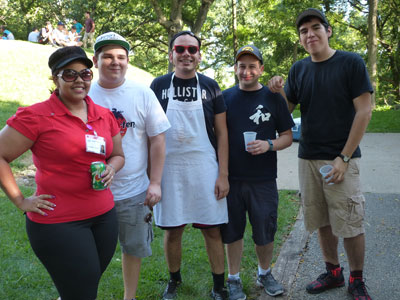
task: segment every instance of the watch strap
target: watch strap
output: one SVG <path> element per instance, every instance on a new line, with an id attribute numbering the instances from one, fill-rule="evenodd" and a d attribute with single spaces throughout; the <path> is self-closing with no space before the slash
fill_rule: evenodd
<path id="1" fill-rule="evenodd" d="M 273 146 L 274 146 L 271 140 L 269 139 L 267 139 L 268 145 L 269 143 L 269 147 L 268 151 L 274 151 Z"/>
<path id="2" fill-rule="evenodd" d="M 342 162 L 348 163 L 350 161 L 350 157 L 347 156 L 342 154 L 339 154 L 339 157 L 344 161 Z"/>

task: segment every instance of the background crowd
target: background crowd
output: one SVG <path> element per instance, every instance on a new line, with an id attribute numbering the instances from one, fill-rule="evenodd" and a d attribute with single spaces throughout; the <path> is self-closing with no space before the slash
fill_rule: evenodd
<path id="1" fill-rule="evenodd" d="M 76 46 L 87 48 L 89 43 L 93 47 L 95 24 L 93 20 L 90 16 L 90 12 L 85 12 L 84 26 L 76 18 L 67 24 L 62 21 L 58 21 L 56 26 L 53 27 L 52 23 L 47 20 L 43 28 L 38 29 L 38 27 L 33 27 L 31 32 L 29 34 L 27 40 L 31 42 L 43 44 L 49 44 L 55 47 Z M 2 35 L 2 39 L 9 40 L 15 40 L 13 35 L 4 25 L 0 27 L 0 32 Z"/>

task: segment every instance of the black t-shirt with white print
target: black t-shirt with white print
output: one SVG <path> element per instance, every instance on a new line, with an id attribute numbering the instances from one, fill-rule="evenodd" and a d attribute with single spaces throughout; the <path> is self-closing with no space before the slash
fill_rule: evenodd
<path id="1" fill-rule="evenodd" d="M 254 91 L 247 91 L 241 90 L 237 85 L 222 92 L 227 106 L 227 116 L 229 147 L 229 178 L 236 180 L 249 180 L 253 181 L 270 180 L 275 180 L 277 177 L 277 156 L 276 151 L 268 151 L 259 155 L 252 155 L 245 150 L 245 144 L 243 134 L 246 131 L 253 131 L 257 133 L 256 140 L 276 139 L 276 134 L 289 130 L 294 124 L 286 103 L 283 97 L 278 93 L 273 93 L 265 86 L 258 90 Z"/>
<path id="2" fill-rule="evenodd" d="M 216 81 L 204 75 L 198 73 L 199 83 L 200 81 L 201 96 L 207 132 L 211 143 L 216 150 L 217 146 L 216 136 L 214 130 L 214 121 L 215 115 L 226 111 L 226 107 L 223 98 L 222 93 Z M 197 82 L 196 77 L 189 79 L 182 79 L 175 76 L 173 80 L 174 91 L 173 98 L 175 100 L 187 102 L 196 101 L 197 99 Z M 168 103 L 169 89 L 173 72 L 165 75 L 155 78 L 151 84 L 150 88 L 153 90 L 165 112 L 167 111 Z"/>

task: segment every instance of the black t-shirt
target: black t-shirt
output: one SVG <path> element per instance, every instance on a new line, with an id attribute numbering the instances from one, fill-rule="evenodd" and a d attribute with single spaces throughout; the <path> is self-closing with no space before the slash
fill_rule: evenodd
<path id="1" fill-rule="evenodd" d="M 287 99 L 294 104 L 300 104 L 301 118 L 301 137 L 299 143 L 299 157 L 305 159 L 321 159 L 332 160 L 340 154 L 348 138 L 355 114 L 353 99 L 366 92 L 373 92 L 364 62 L 358 54 L 341 51 L 337 51 L 332 57 L 322 62 L 312 62 L 310 57 L 297 62 L 291 67 L 285 87 Z M 358 146 L 352 157 L 361 157 L 361 152 Z"/>
<path id="2" fill-rule="evenodd" d="M 256 140 L 276 139 L 276 132 L 280 133 L 289 130 L 294 124 L 285 101 L 280 94 L 270 92 L 268 88 L 264 86 L 260 89 L 256 91 L 244 91 L 235 86 L 222 92 L 227 106 L 227 118 L 229 142 L 229 178 L 240 180 L 274 180 L 277 176 L 277 158 L 276 151 L 271 151 L 258 155 L 251 155 L 245 150 L 245 146 L 243 132 L 248 131 L 253 131 L 257 132 Z"/>
<path id="3" fill-rule="evenodd" d="M 216 150 L 217 146 L 216 136 L 214 130 L 214 122 L 215 114 L 226 112 L 226 107 L 223 98 L 222 93 L 216 81 L 208 77 L 198 73 L 199 83 L 200 81 L 201 96 L 207 132 L 211 143 Z M 173 99 L 181 101 L 197 101 L 197 82 L 196 77 L 189 79 L 182 79 L 175 76 L 173 80 L 174 92 Z M 155 78 L 151 84 L 150 88 L 153 90 L 165 112 L 167 111 L 168 101 L 168 93 L 173 72 L 165 75 Z"/>

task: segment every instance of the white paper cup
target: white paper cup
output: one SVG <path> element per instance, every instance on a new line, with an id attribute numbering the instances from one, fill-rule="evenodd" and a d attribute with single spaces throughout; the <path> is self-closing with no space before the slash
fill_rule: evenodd
<path id="1" fill-rule="evenodd" d="M 247 152 L 247 144 L 250 142 L 254 141 L 256 138 L 256 134 L 258 133 L 251 131 L 246 131 L 248 132 L 243 132 L 244 137 L 245 149 Z"/>
<path id="2" fill-rule="evenodd" d="M 325 165 L 323 166 L 319 169 L 319 173 L 320 172 L 322 176 L 326 183 L 327 182 L 332 178 L 332 176 L 328 178 L 325 179 L 325 175 L 326 177 L 330 171 L 334 168 L 333 167 L 332 165 Z M 335 183 L 331 182 L 333 183 L 328 183 L 328 185 L 332 185 Z"/>

